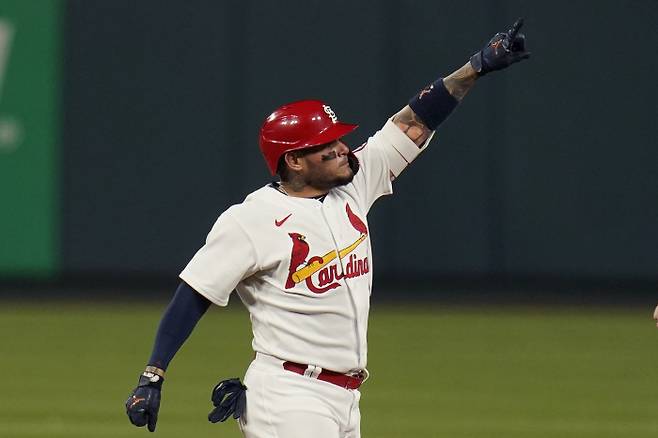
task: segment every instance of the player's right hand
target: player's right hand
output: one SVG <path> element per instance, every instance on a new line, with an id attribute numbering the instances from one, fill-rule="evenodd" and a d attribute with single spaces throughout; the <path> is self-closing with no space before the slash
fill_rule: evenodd
<path id="1" fill-rule="evenodd" d="M 142 427 L 146 425 L 150 432 L 154 432 L 156 427 L 161 397 L 161 388 L 164 381 L 162 377 L 152 373 L 145 372 L 140 376 L 138 384 L 126 401 L 126 411 L 131 423 L 138 427 Z"/>
<path id="2" fill-rule="evenodd" d="M 475 54 L 470 58 L 470 62 L 475 71 L 481 76 L 492 71 L 501 70 L 508 67 L 514 63 L 530 57 L 530 52 L 526 51 L 525 46 L 525 36 L 518 32 L 523 24 L 523 19 L 519 18 L 507 32 L 500 32 L 493 36 L 484 48 Z"/>

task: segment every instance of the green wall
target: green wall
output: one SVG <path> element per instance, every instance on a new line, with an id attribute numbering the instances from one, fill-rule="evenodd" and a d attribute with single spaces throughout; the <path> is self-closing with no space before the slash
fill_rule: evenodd
<path id="1" fill-rule="evenodd" d="M 60 85 L 60 0 L 27 1 L 23 0 L 3 0 L 0 9 L 0 273 L 14 274 L 49 275 L 56 271 L 58 265 L 59 225 L 58 140 L 60 125 L 59 101 Z"/>

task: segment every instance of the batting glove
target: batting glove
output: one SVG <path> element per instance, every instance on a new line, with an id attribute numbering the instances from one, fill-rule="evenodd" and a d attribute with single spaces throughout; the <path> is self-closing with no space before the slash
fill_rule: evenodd
<path id="1" fill-rule="evenodd" d="M 239 378 L 234 378 L 222 381 L 215 386 L 211 395 L 211 400 L 215 407 L 208 415 L 208 420 L 213 423 L 222 422 L 229 418 L 232 414 L 234 419 L 240 418 L 244 413 L 246 405 L 246 393 L 247 387 L 242 384 Z"/>
<path id="2" fill-rule="evenodd" d="M 490 72 L 506 68 L 512 64 L 530 57 L 530 52 L 525 50 L 525 35 L 518 33 L 523 24 L 523 19 L 519 18 L 507 32 L 499 33 L 495 34 L 485 47 L 470 58 L 470 63 L 480 77 Z"/>
<path id="3" fill-rule="evenodd" d="M 126 411 L 130 421 L 134 425 L 138 427 L 142 427 L 146 425 L 150 432 L 154 432 L 156 427 L 161 397 L 161 389 L 164 379 L 155 373 L 145 372 L 140 376 L 138 384 L 129 397 L 126 402 Z"/>

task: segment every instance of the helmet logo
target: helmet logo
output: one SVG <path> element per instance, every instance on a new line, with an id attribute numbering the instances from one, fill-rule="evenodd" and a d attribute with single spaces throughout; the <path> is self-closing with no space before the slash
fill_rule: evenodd
<path id="1" fill-rule="evenodd" d="M 327 105 L 323 105 L 324 112 L 330 117 L 333 123 L 337 123 L 338 119 L 336 115 L 332 109 Z"/>

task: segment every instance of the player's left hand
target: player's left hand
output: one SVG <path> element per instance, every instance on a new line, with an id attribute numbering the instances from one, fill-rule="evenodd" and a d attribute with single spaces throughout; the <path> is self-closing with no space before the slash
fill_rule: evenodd
<path id="1" fill-rule="evenodd" d="M 213 423 L 222 422 L 229 418 L 232 414 L 234 419 L 240 418 L 244 413 L 246 405 L 246 393 L 247 387 L 242 384 L 239 378 L 234 378 L 222 381 L 215 386 L 211 395 L 211 400 L 215 408 L 208 415 L 208 420 Z"/>
<path id="2" fill-rule="evenodd" d="M 653 315 L 653 319 L 657 321 L 656 324 L 657 328 L 658 326 L 658 305 L 654 311 Z"/>
<path id="3" fill-rule="evenodd" d="M 161 389 L 164 379 L 157 375 L 150 373 L 143 373 L 139 379 L 138 385 L 129 396 L 126 402 L 126 412 L 131 423 L 138 427 L 142 427 L 146 425 L 150 432 L 154 432 L 156 427 L 161 397 Z"/>
<path id="4" fill-rule="evenodd" d="M 526 51 L 525 46 L 525 35 L 518 33 L 523 24 L 523 18 L 519 18 L 507 32 L 500 32 L 494 35 L 484 48 L 475 54 L 470 59 L 470 63 L 480 77 L 487 73 L 506 68 L 512 64 L 530 57 L 530 52 Z"/>

